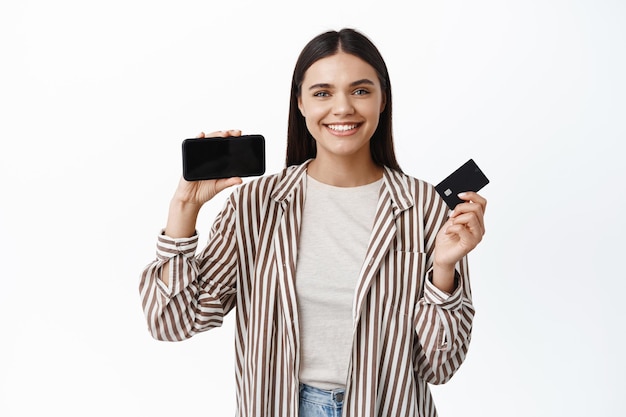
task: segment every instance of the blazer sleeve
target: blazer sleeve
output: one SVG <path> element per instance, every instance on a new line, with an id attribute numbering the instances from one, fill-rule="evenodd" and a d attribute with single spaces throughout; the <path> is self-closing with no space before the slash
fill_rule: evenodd
<path id="1" fill-rule="evenodd" d="M 141 273 L 139 288 L 143 311 L 147 321 L 148 330 L 156 340 L 177 341 L 187 339 L 198 333 L 212 328 L 221 326 L 224 316 L 234 307 L 236 300 L 237 241 L 235 237 L 236 217 L 235 201 L 231 196 L 215 220 L 210 233 L 206 247 L 196 254 L 198 239 L 197 234 L 190 238 L 176 239 L 161 234 L 157 240 L 156 259 L 146 266 Z M 165 285 L 161 278 L 163 268 L 169 268 L 169 285 Z"/>
<path id="2" fill-rule="evenodd" d="M 441 291 L 432 282 L 432 258 L 436 234 L 448 218 L 448 208 L 440 197 L 431 189 L 431 196 L 424 220 L 425 236 L 429 237 L 425 243 L 427 273 L 424 275 L 423 292 L 416 307 L 415 326 L 419 341 L 415 350 L 415 368 L 419 376 L 430 384 L 441 384 L 447 382 L 461 366 L 467 353 L 471 337 L 472 324 L 475 312 L 472 302 L 467 255 L 457 263 L 455 273 L 456 288 L 451 294 Z"/>

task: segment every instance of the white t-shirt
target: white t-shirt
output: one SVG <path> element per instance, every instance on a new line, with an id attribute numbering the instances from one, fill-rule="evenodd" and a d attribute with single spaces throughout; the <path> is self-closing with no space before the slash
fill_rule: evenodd
<path id="1" fill-rule="evenodd" d="M 373 224 L 382 179 L 367 185 L 355 187 L 336 187 L 319 182 L 309 176 L 307 180 L 307 187 L 299 243 L 296 274 L 296 286 L 301 342 L 300 382 L 323 389 L 333 389 L 345 386 L 352 345 L 353 327 L 352 308 L 356 284 L 366 252 Z"/>

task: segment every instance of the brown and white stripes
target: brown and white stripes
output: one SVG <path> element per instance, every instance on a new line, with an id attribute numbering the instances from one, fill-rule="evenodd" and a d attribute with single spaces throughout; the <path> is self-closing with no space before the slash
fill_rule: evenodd
<path id="1" fill-rule="evenodd" d="M 294 279 L 300 226 L 305 198 L 306 163 L 242 185 L 232 193 L 212 227 L 207 246 L 196 254 L 197 236 L 186 239 L 172 239 L 162 235 L 157 241 L 157 258 L 145 268 L 141 276 L 140 293 L 149 329 L 153 337 L 160 340 L 183 340 L 201 332 L 221 325 L 224 316 L 235 307 L 236 321 L 235 352 L 238 417 L 273 416 L 296 417 L 298 408 L 299 332 L 298 312 Z M 354 297 L 353 347 L 344 406 L 344 417 L 437 416 L 428 385 L 446 383 L 463 362 L 469 344 L 474 310 L 472 304 L 466 257 L 457 266 L 458 288 L 450 295 L 438 290 L 429 280 L 435 236 L 447 216 L 447 208 L 430 184 L 386 168 L 381 188 L 374 225 Z M 167 288 L 159 278 L 163 264 L 169 268 L 170 284 Z"/>

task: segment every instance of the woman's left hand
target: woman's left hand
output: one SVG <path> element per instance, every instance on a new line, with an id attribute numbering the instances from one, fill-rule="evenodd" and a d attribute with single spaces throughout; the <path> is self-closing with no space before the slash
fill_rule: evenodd
<path id="1" fill-rule="evenodd" d="M 434 261 L 435 265 L 448 269 L 453 269 L 455 264 L 476 247 L 481 240 L 485 232 L 484 217 L 487 202 L 485 198 L 474 192 L 466 192 L 458 195 L 464 202 L 457 205 L 450 215 L 448 220 L 443 226 L 438 233 L 435 244 Z"/>

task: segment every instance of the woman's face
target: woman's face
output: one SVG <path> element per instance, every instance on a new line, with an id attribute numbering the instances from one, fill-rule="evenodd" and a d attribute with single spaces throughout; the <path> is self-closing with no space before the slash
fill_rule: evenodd
<path id="1" fill-rule="evenodd" d="M 334 55 L 320 59 L 310 66 L 305 73 L 298 103 L 300 111 L 305 118 L 307 127 L 317 144 L 317 158 L 331 157 L 370 158 L 369 142 L 377 127 L 380 115 L 385 105 L 385 97 L 376 73 L 373 67 L 355 55 L 340 52 Z"/>

